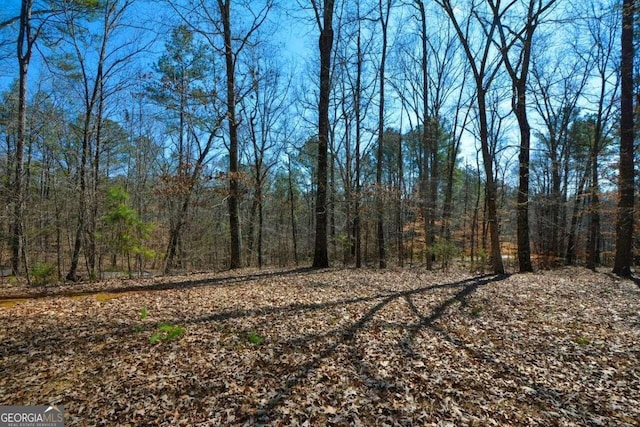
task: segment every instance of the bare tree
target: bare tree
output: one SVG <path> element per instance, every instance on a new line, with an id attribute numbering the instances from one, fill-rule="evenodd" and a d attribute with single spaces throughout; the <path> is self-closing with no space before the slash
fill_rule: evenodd
<path id="1" fill-rule="evenodd" d="M 592 64 L 593 93 L 585 94 L 595 107 L 590 118 L 593 129 L 593 138 L 590 147 L 590 161 L 591 171 L 589 193 L 589 228 L 587 237 L 586 258 L 586 268 L 595 269 L 600 263 L 601 233 L 600 178 L 600 159 L 606 147 L 610 144 L 614 127 L 613 118 L 615 113 L 614 106 L 618 95 L 620 80 L 619 65 L 616 60 L 616 35 L 619 29 L 620 21 L 616 4 L 610 4 L 609 8 L 597 10 L 595 5 L 589 5 L 589 13 L 586 25 L 586 32 L 593 47 L 581 52 L 585 60 Z"/>
<path id="2" fill-rule="evenodd" d="M 60 73 L 69 79 L 71 87 L 76 87 L 82 106 L 81 121 L 79 125 L 81 144 L 80 163 L 78 167 L 78 205 L 75 234 L 70 267 L 66 276 L 67 280 L 76 281 L 81 249 L 86 236 L 88 242 L 87 267 L 92 276 L 95 274 L 95 216 L 97 212 L 97 190 L 99 175 L 100 138 L 104 115 L 104 104 L 106 99 L 122 88 L 118 84 L 108 88 L 107 82 L 123 70 L 140 51 L 135 41 L 123 40 L 118 44 L 111 44 L 125 24 L 125 15 L 136 0 L 109 0 L 96 6 L 91 5 L 89 10 L 94 11 L 100 25 L 92 26 L 87 17 L 86 10 L 71 7 L 64 9 L 64 21 L 61 26 L 69 50 L 58 58 L 57 65 Z M 94 37 L 85 37 L 90 31 L 95 31 Z M 88 178 L 93 178 L 93 186 Z"/>
<path id="3" fill-rule="evenodd" d="M 216 62 L 210 51 L 192 30 L 183 25 L 179 25 L 172 30 L 170 39 L 165 44 L 165 53 L 161 56 L 156 65 L 158 81 L 151 83 L 147 88 L 150 98 L 163 109 L 161 114 L 169 129 L 176 129 L 176 147 L 172 154 L 175 159 L 175 168 L 168 164 L 161 177 L 162 185 L 159 191 L 166 197 L 169 220 L 169 239 L 164 258 L 164 274 L 169 273 L 182 259 L 176 262 L 176 256 L 181 253 L 182 234 L 187 222 L 190 203 L 206 161 L 209 160 L 215 138 L 219 137 L 220 126 L 225 115 L 218 95 L 218 87 L 209 83 L 216 80 L 211 78 L 211 73 L 215 68 Z"/>
<path id="4" fill-rule="evenodd" d="M 21 267 L 23 251 L 23 231 L 24 189 L 23 185 L 24 163 L 24 151 L 26 135 L 27 113 L 27 91 L 29 67 L 35 44 L 40 28 L 33 28 L 32 16 L 33 0 L 22 0 L 20 13 L 18 37 L 16 49 L 19 68 L 18 111 L 18 123 L 15 153 L 15 170 L 13 184 L 13 203 L 14 203 L 11 247 L 12 251 L 12 270 L 14 275 L 19 276 Z"/>
<path id="5" fill-rule="evenodd" d="M 392 0 L 378 0 L 379 21 L 380 25 L 382 42 L 379 70 L 379 99 L 378 122 L 378 141 L 376 155 L 376 180 L 377 196 L 376 203 L 377 225 L 376 240 L 378 251 L 378 262 L 379 268 L 386 268 L 384 225 L 384 192 L 382 180 L 384 139 L 385 125 L 384 121 L 385 113 L 385 86 L 386 78 L 385 73 L 387 57 L 388 37 L 388 28 L 389 20 L 392 4 Z"/>
<path id="6" fill-rule="evenodd" d="M 240 144 L 238 129 L 240 122 L 237 112 L 238 105 L 246 92 L 241 88 L 236 75 L 238 71 L 239 63 L 238 58 L 246 48 L 254 43 L 257 33 L 265 22 L 274 4 L 272 0 L 254 3 L 244 2 L 235 3 L 231 0 L 216 0 L 216 11 L 209 8 L 206 0 L 190 0 L 186 6 L 176 1 L 170 1 L 173 8 L 188 27 L 204 36 L 212 48 L 224 57 L 225 69 L 225 95 L 229 161 L 227 177 L 229 184 L 227 202 L 229 215 L 230 255 L 229 267 L 233 269 L 242 267 L 242 245 L 240 216 L 241 182 L 242 175 L 239 162 Z M 233 5 L 241 6 L 237 11 Z M 247 19 L 237 20 L 241 16 Z M 234 29 L 237 23 L 239 30 Z"/>
<path id="7" fill-rule="evenodd" d="M 519 272 L 526 272 L 532 271 L 529 229 L 529 174 L 531 130 L 527 113 L 527 82 L 531 61 L 531 56 L 534 34 L 544 16 L 557 0 L 530 0 L 522 12 L 525 16 L 523 20 L 516 9 L 520 2 L 510 0 L 503 8 L 500 0 L 490 0 L 489 4 L 493 12 L 493 19 L 497 26 L 498 32 L 498 44 L 503 58 L 503 62 L 511 79 L 513 87 L 512 102 L 512 108 L 517 119 L 520 135 L 519 170 L 519 183 L 517 201 L 517 235 Z M 515 27 L 510 21 L 509 16 L 515 10 L 515 22 L 522 21 L 522 28 Z"/>
<path id="8" fill-rule="evenodd" d="M 329 266 L 327 229 L 328 223 L 327 189 L 328 181 L 328 152 L 329 130 L 329 108 L 331 85 L 330 77 L 332 48 L 333 44 L 333 26 L 334 0 L 310 0 L 313 8 L 318 28 L 320 32 L 319 41 L 320 63 L 320 72 L 319 76 L 320 88 L 318 106 L 318 148 L 317 191 L 315 212 L 316 216 L 316 223 L 313 268 L 325 268 Z"/>
<path id="9" fill-rule="evenodd" d="M 253 195 L 250 211 L 250 221 L 248 237 L 249 259 L 252 252 L 256 252 L 258 268 L 263 266 L 264 198 L 264 192 L 268 177 L 271 171 L 276 165 L 281 146 L 277 145 L 283 136 L 283 128 L 289 82 L 283 80 L 284 74 L 267 54 L 266 49 L 260 49 L 252 54 L 248 64 L 250 83 L 249 95 L 242 98 L 240 114 L 243 118 L 250 143 L 247 147 L 247 156 L 252 167 Z"/>
<path id="10" fill-rule="evenodd" d="M 505 273 L 501 254 L 497 206 L 497 188 L 494 175 L 494 157 L 490 149 L 489 132 L 487 117 L 487 91 L 499 71 L 503 58 L 494 58 L 493 53 L 493 41 L 498 29 L 497 20 L 485 21 L 478 7 L 484 2 L 473 0 L 468 6 L 469 13 L 463 22 L 459 21 L 457 10 L 450 0 L 437 0 L 438 4 L 443 8 L 451 20 L 453 24 L 472 71 L 476 88 L 476 100 L 478 109 L 479 135 L 486 182 L 486 198 L 491 248 L 491 259 L 494 273 L 499 274 Z M 470 32 L 474 21 L 481 24 L 480 35 Z"/>
<path id="11" fill-rule="evenodd" d="M 539 226 L 538 234 L 539 238 L 538 246 L 543 255 L 557 259 L 564 255 L 561 236 L 565 235 L 567 218 L 566 203 L 567 199 L 570 162 L 573 147 L 570 128 L 579 115 L 578 102 L 583 95 L 583 91 L 589 78 L 588 63 L 565 51 L 561 56 L 556 52 L 551 52 L 547 56 L 548 46 L 539 46 L 537 57 L 532 63 L 530 89 L 534 99 L 534 107 L 545 128 L 537 134 L 543 149 L 542 153 L 545 169 L 542 173 L 550 173 L 550 182 L 547 195 L 540 195 L 538 220 Z"/>
<path id="12" fill-rule="evenodd" d="M 35 9 L 36 0 L 21 0 L 19 15 L 0 23 L 0 29 L 18 24 L 18 28 L 15 49 L 18 65 L 18 88 L 17 123 L 12 192 L 13 214 L 11 229 L 11 259 L 12 273 L 16 276 L 20 275 L 22 263 L 27 261 L 23 257 L 25 252 L 24 243 L 24 231 L 23 216 L 25 205 L 24 176 L 25 172 L 24 165 L 24 155 L 27 133 L 27 99 L 29 68 L 36 44 L 47 24 L 49 19 L 59 13 L 55 5 L 41 4 Z"/>
<path id="13" fill-rule="evenodd" d="M 633 233 L 634 211 L 634 141 L 633 80 L 634 43 L 633 45 L 635 21 L 635 0 L 624 0 L 622 13 L 621 52 L 621 99 L 619 171 L 619 189 L 618 214 L 616 228 L 616 251 L 613 272 L 620 276 L 627 277 L 631 275 L 631 268 L 633 261 Z"/>

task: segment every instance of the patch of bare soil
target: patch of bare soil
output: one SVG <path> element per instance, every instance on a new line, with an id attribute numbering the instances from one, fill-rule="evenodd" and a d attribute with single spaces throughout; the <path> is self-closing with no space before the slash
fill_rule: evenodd
<path id="1" fill-rule="evenodd" d="M 249 271 L 54 287 L 43 292 L 13 288 L 0 291 L 1 300 L 13 299 L 0 308 L 0 405 L 64 404 L 67 425 L 363 425 L 547 426 L 558 425 L 640 426 L 640 288 L 630 281 L 622 281 L 608 275 L 573 269 L 509 276 L 475 276 L 408 270 Z"/>

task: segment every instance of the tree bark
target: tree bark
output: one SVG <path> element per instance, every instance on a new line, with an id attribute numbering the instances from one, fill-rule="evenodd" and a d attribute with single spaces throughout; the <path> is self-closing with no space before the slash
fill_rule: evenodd
<path id="1" fill-rule="evenodd" d="M 619 179 L 619 191 L 618 210 L 616 228 L 616 248 L 613 273 L 623 277 L 631 277 L 631 269 L 633 262 L 633 233 L 634 211 L 634 128 L 633 105 L 633 71 L 634 49 L 633 41 L 634 31 L 634 20 L 635 0 L 624 0 L 623 4 L 621 41 L 622 45 L 621 60 L 621 100 Z"/>
<path id="2" fill-rule="evenodd" d="M 581 212 L 580 205 L 583 201 L 585 194 L 584 189 L 588 179 L 590 170 L 590 159 L 580 180 L 576 193 L 567 239 L 567 246 L 565 260 L 565 265 L 574 265 L 576 254 L 576 235 L 578 226 L 581 216 Z"/>
<path id="3" fill-rule="evenodd" d="M 517 92 L 517 103 L 515 108 L 520 130 L 519 176 L 519 182 L 517 198 L 517 239 L 518 247 L 517 251 L 518 255 L 519 270 L 521 273 L 533 271 L 531 260 L 531 255 L 529 229 L 529 188 L 530 142 L 530 128 L 527 117 L 526 108 L 525 82 L 522 86 L 518 85 Z"/>
<path id="4" fill-rule="evenodd" d="M 293 253 L 294 261 L 295 265 L 298 265 L 298 260 L 297 237 L 296 230 L 295 207 L 295 199 L 293 187 L 292 171 L 291 166 L 291 160 L 289 156 L 288 161 L 288 181 L 289 195 L 290 213 L 291 229 L 293 245 Z"/>
<path id="5" fill-rule="evenodd" d="M 18 124 L 14 163 L 13 203 L 12 234 L 11 244 L 12 256 L 12 273 L 16 276 L 20 276 L 24 241 L 23 227 L 24 195 L 23 181 L 24 169 L 24 151 L 27 129 L 27 92 L 29 67 L 35 40 L 32 33 L 31 19 L 33 0 L 22 0 L 19 21 L 19 30 L 17 44 L 17 55 L 19 70 L 18 118 Z"/>
<path id="6" fill-rule="evenodd" d="M 355 268 L 361 268 L 362 264 L 361 225 L 360 209 L 361 193 L 361 124 L 362 120 L 361 113 L 361 97 L 363 60 L 360 20 L 358 20 L 357 49 L 357 57 L 356 84 L 354 96 L 354 110 L 356 123 L 355 134 L 355 151 L 354 155 L 355 159 L 354 171 L 355 177 L 354 214 L 353 225 L 353 237 L 354 243 L 353 250 L 353 254 L 355 258 Z M 360 12 L 358 7 L 358 17 Z"/>
<path id="7" fill-rule="evenodd" d="M 316 223 L 313 268 L 329 268 L 327 229 L 328 224 L 327 207 L 328 161 L 329 117 L 331 55 L 333 42 L 333 18 L 334 0 L 325 0 L 322 15 L 322 23 L 318 16 L 318 24 L 320 28 L 319 44 L 320 58 L 320 88 L 318 108 L 318 167 L 316 205 L 315 209 Z"/>
<path id="8" fill-rule="evenodd" d="M 400 130 L 398 140 L 397 154 L 398 172 L 397 188 L 396 211 L 396 228 L 397 232 L 396 241 L 398 256 L 398 264 L 400 267 L 404 267 L 404 244 L 403 233 L 404 229 L 403 216 L 403 203 L 404 183 L 403 152 L 403 144 L 402 125 L 400 125 Z"/>
<path id="9" fill-rule="evenodd" d="M 426 269 L 431 270 L 433 266 L 432 249 L 434 241 L 434 231 L 432 227 L 434 219 L 434 206 L 432 206 L 433 196 L 429 193 L 433 187 L 430 183 L 430 160 L 432 159 L 431 130 L 431 122 L 428 109 L 428 80 L 427 39 L 427 31 L 425 7 L 422 0 L 415 0 L 420 15 L 421 35 L 421 51 L 422 55 L 421 60 L 422 86 L 422 139 L 423 159 L 422 176 L 420 180 L 421 192 L 421 198 L 424 234 L 425 238 L 425 253 Z"/>
<path id="10" fill-rule="evenodd" d="M 384 192 L 382 180 L 383 164 L 384 130 L 385 98 L 385 73 L 387 54 L 387 28 L 391 5 L 391 0 L 386 0 L 386 12 L 383 8 L 383 0 L 379 0 L 379 6 L 380 20 L 382 35 L 382 48 L 379 72 L 379 95 L 378 140 L 376 158 L 376 211 L 377 216 L 376 233 L 376 238 L 378 253 L 378 264 L 379 268 L 386 268 L 385 240 L 384 231 Z"/>
<path id="11" fill-rule="evenodd" d="M 489 150 L 487 116 L 485 94 L 484 90 L 479 88 L 477 95 L 477 100 L 479 109 L 480 123 L 481 148 L 485 173 L 486 185 L 486 197 L 487 219 L 489 230 L 491 257 L 494 274 L 504 274 L 505 271 L 502 258 L 500 244 L 499 227 L 497 211 L 497 187 L 493 173 L 493 163 L 494 159 Z"/>
<path id="12" fill-rule="evenodd" d="M 592 149 L 591 172 L 590 200 L 589 207 L 590 218 L 586 252 L 586 267 L 594 271 L 599 264 L 600 230 L 600 213 L 599 190 L 599 168 L 597 144 L 598 146 L 597 137 Z"/>
<path id="13" fill-rule="evenodd" d="M 227 118 L 229 129 L 229 193 L 228 202 L 231 251 L 229 268 L 234 269 L 242 267 L 241 254 L 241 240 L 239 207 L 240 189 L 240 181 L 238 153 L 239 149 L 238 126 L 236 115 L 235 72 L 235 56 L 232 43 L 231 20 L 230 12 L 231 0 L 218 0 L 218 5 L 220 10 L 223 28 L 224 49 L 226 73 L 227 103 Z"/>

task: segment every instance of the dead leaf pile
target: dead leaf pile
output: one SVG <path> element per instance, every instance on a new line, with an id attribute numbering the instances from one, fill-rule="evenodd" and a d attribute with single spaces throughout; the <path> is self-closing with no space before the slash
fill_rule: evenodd
<path id="1" fill-rule="evenodd" d="M 7 288 L 0 291 L 0 298 L 17 300 L 0 308 L 0 405 L 63 404 L 68 425 L 164 425 L 168 426 L 251 425 L 400 425 L 466 426 L 551 425 L 640 426 L 640 289 L 635 283 L 575 267 L 562 270 L 510 276 L 472 276 L 459 272 L 426 272 L 422 270 L 297 270 L 249 271 L 109 282 L 47 288 L 45 296 L 29 289 Z M 185 333 L 152 344 L 150 338 L 161 324 L 183 328 Z"/>

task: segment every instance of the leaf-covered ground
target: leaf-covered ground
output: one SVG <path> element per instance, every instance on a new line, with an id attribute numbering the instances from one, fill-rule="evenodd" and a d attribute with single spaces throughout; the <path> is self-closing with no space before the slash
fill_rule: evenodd
<path id="1" fill-rule="evenodd" d="M 319 425 L 584 426 L 640 426 L 640 289 L 633 281 L 620 281 L 606 274 L 577 269 L 508 276 L 472 276 L 461 273 L 432 273 L 421 270 L 361 271 L 336 269 L 324 271 L 301 270 L 224 273 L 67 286 L 42 290 L 3 287 L 0 296 L 0 405 L 64 404 L 68 425 Z M 160 324 L 185 328 L 181 336 L 150 343 Z M 10 297 L 24 297 L 23 301 L 5 301 Z"/>

